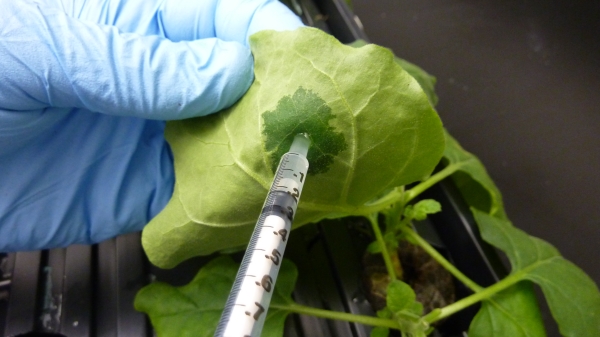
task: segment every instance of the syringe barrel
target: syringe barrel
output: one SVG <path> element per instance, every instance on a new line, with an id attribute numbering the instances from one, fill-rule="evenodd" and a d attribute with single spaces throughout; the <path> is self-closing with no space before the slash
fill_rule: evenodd
<path id="1" fill-rule="evenodd" d="M 304 133 L 296 136 L 289 152 L 283 155 L 280 162 L 275 176 L 242 262 L 215 335 L 216 337 L 259 336 L 263 326 L 282 259 L 305 180 L 309 164 L 306 158 L 310 140 Z"/>
<path id="2" fill-rule="evenodd" d="M 306 157 L 311 143 L 311 141 L 309 137 L 306 133 L 301 133 L 297 135 L 296 135 L 294 139 L 289 152 L 292 153 L 296 153 Z"/>
<path id="3" fill-rule="evenodd" d="M 278 170 L 262 210 L 268 207 L 273 206 L 278 206 L 290 209 L 292 215 L 290 220 L 293 220 L 303 188 L 308 168 L 308 162 L 305 156 L 296 153 L 288 152 L 282 158 Z"/>

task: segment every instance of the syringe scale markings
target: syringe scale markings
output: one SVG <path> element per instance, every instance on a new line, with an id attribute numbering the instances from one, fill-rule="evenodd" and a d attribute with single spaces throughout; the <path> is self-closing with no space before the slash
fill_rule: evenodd
<path id="1" fill-rule="evenodd" d="M 308 168 L 308 162 L 306 158 L 310 141 L 305 135 L 297 135 L 289 151 L 282 158 L 253 233 L 224 310 L 215 335 L 219 337 L 255 337 L 260 336 L 279 270 L 289 234 Z"/>

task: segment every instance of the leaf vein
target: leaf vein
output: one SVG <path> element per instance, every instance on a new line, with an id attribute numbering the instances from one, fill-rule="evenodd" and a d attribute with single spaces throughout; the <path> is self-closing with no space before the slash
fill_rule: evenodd
<path id="1" fill-rule="evenodd" d="M 240 161 L 234 154 L 231 147 L 231 141 L 228 146 L 229 148 L 229 152 L 236 165 L 245 173 L 257 182 L 266 190 L 270 189 L 270 184 L 261 179 L 261 177 L 253 172 Z M 232 136 L 230 131 L 227 125 L 227 121 L 225 116 L 221 113 L 221 117 L 223 121 L 223 126 L 228 138 L 231 140 Z"/>
<path id="2" fill-rule="evenodd" d="M 353 110 L 350 106 L 346 98 L 341 91 L 338 84 L 331 75 L 320 69 L 315 65 L 313 61 L 309 59 L 296 50 L 293 50 L 296 54 L 310 63 L 314 69 L 318 71 L 328 78 L 334 86 L 337 93 L 351 115 L 350 120 L 351 143 L 350 158 L 350 167 L 347 174 L 347 177 L 344 183 L 340 197 L 342 203 L 346 203 L 349 191 L 350 184 L 352 177 L 354 173 L 354 169 L 356 161 L 357 137 L 356 123 L 355 118 L 355 114 Z"/>
<path id="3" fill-rule="evenodd" d="M 508 319 L 509 320 L 513 322 L 514 326 L 516 326 L 520 331 L 524 333 L 524 335 L 529 335 L 526 330 L 522 326 L 517 318 L 510 314 L 510 312 L 506 310 L 503 306 L 498 303 L 492 298 L 488 300 L 498 311 L 505 315 Z"/>

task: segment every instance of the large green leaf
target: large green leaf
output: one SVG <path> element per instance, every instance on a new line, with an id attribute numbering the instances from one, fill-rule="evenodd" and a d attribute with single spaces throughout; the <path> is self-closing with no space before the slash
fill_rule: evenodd
<path id="1" fill-rule="evenodd" d="M 483 239 L 505 252 L 512 265 L 512 271 L 508 277 L 512 280 L 529 280 L 537 284 L 541 287 L 553 316 L 557 322 L 562 335 L 570 337 L 591 336 L 597 336 L 600 332 L 600 293 L 596 285 L 581 269 L 562 257 L 554 247 L 541 239 L 529 236 L 506 220 L 491 216 L 476 209 L 472 208 Z M 494 315 L 494 319 L 501 324 L 506 324 L 506 318 L 499 315 Z M 498 333 L 491 336 L 504 336 Z"/>
<path id="2" fill-rule="evenodd" d="M 469 330 L 469 337 L 503 337 L 507 336 L 516 337 L 545 337 L 546 335 L 538 304 L 531 283 L 527 281 L 522 281 L 497 294 L 492 298 L 484 301 L 481 308 L 471 323 Z"/>
<path id="3" fill-rule="evenodd" d="M 174 287 L 165 283 L 159 282 L 152 283 L 138 292 L 134 303 L 136 310 L 146 313 L 150 318 L 152 324 L 159 337 L 192 337 L 213 336 L 230 292 L 239 266 L 228 255 L 213 260 L 203 267 L 190 283 L 181 287 Z M 297 270 L 294 264 L 285 259 L 281 266 L 271 302 L 273 304 L 289 304 L 297 276 Z M 283 335 L 284 323 L 289 312 L 275 308 L 269 308 L 261 336 L 268 337 L 279 337 Z"/>
<path id="4" fill-rule="evenodd" d="M 445 133 L 446 145 L 443 156 L 449 165 L 456 166 L 458 170 L 451 176 L 466 201 L 469 205 L 494 216 L 507 219 L 505 213 L 501 194 L 482 163 L 476 156 L 463 149 L 457 141 L 446 131 Z"/>
<path id="5" fill-rule="evenodd" d="M 266 195 L 279 157 L 288 150 L 294 135 L 301 132 L 309 133 L 313 142 L 308 157 L 311 166 L 294 224 L 298 226 L 334 215 L 338 216 L 358 213 L 364 204 L 394 187 L 420 180 L 430 173 L 441 157 L 444 141 L 441 122 L 418 83 L 397 64 L 390 50 L 373 45 L 357 48 L 346 46 L 318 29 L 303 28 L 289 32 L 264 31 L 252 36 L 250 42 L 255 61 L 255 81 L 244 97 L 231 108 L 212 116 L 168 123 L 165 135 L 173 151 L 176 176 L 175 191 L 169 205 L 143 230 L 143 245 L 151 261 L 161 267 L 172 267 L 187 258 L 241 245 L 247 242 Z"/>

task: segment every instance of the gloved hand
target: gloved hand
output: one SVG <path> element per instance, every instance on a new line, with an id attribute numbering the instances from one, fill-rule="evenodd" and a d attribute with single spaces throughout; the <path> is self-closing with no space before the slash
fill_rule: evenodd
<path id="1" fill-rule="evenodd" d="M 163 137 L 164 120 L 179 119 L 208 114 L 230 106 L 247 90 L 253 79 L 253 62 L 247 43 L 249 35 L 263 29 L 294 29 L 302 25 L 299 19 L 276 0 L 54 0 L 0 0 L 0 251 L 32 250 L 101 241 L 119 234 L 139 230 L 166 205 L 172 193 L 174 173 L 170 151 Z"/>

